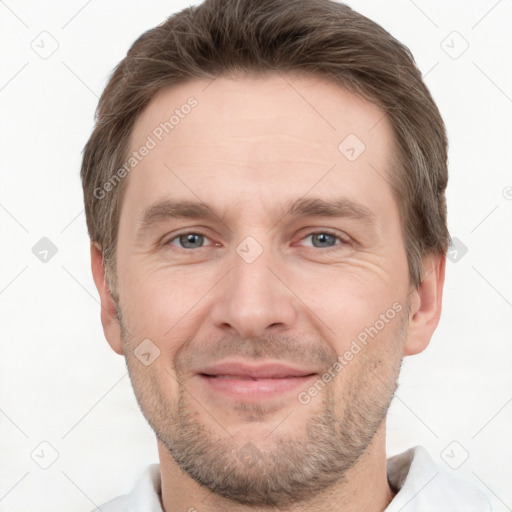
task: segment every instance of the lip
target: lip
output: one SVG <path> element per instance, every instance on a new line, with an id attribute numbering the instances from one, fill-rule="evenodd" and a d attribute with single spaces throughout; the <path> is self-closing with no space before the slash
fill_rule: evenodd
<path id="1" fill-rule="evenodd" d="M 217 394 L 221 393 L 235 399 L 254 400 L 268 399 L 291 391 L 301 386 L 306 385 L 309 380 L 315 377 L 317 373 L 309 369 L 303 369 L 276 362 L 269 362 L 257 365 L 253 365 L 242 362 L 231 361 L 213 365 L 202 369 L 197 373 L 202 382 L 208 386 L 209 390 Z"/>
<path id="2" fill-rule="evenodd" d="M 301 377 L 315 373 L 315 371 L 310 369 L 303 369 L 277 362 L 269 362 L 257 365 L 234 361 L 230 361 L 209 366 L 201 369 L 198 373 L 210 376 L 225 376 L 240 377 L 262 379 L 279 379 L 289 377 Z"/>

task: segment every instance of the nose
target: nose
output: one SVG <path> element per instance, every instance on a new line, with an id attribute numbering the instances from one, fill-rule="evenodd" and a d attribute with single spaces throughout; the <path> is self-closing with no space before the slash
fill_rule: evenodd
<path id="1" fill-rule="evenodd" d="M 243 338 L 261 336 L 270 330 L 274 333 L 283 332 L 290 329 L 294 324 L 297 315 L 295 295 L 290 288 L 283 270 L 283 265 L 278 262 L 278 258 L 272 256 L 271 251 L 264 250 L 262 254 L 254 261 L 248 262 L 238 254 L 234 255 L 234 265 L 232 269 L 219 285 L 212 310 L 212 321 L 216 327 L 229 333 Z"/>

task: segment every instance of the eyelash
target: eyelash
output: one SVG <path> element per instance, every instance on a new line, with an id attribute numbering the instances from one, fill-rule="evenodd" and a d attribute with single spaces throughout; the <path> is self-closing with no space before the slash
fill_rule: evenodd
<path id="1" fill-rule="evenodd" d="M 321 248 L 310 246 L 308 248 L 321 250 L 324 252 L 340 249 L 339 248 L 347 245 L 351 242 L 345 240 L 335 233 L 331 231 L 327 230 L 321 230 L 308 233 L 305 237 L 301 238 L 300 242 L 314 235 L 322 234 L 331 236 L 340 241 L 340 243 L 335 245 L 331 247 Z M 172 238 L 167 241 L 163 243 L 164 246 L 171 245 L 173 241 L 177 240 L 181 237 L 192 234 L 202 236 L 209 240 L 209 236 L 205 232 L 194 230 L 196 231 L 189 231 L 177 234 Z M 211 246 L 206 247 L 202 246 L 195 249 L 183 248 L 184 247 L 173 246 L 180 250 L 188 252 L 192 252 L 196 250 L 206 248 Z"/>

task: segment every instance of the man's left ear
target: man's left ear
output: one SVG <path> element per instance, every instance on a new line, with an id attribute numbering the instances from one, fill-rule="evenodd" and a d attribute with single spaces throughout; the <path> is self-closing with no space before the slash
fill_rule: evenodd
<path id="1" fill-rule="evenodd" d="M 422 352 L 428 345 L 440 319 L 442 304 L 442 297 L 445 274 L 445 269 L 446 259 L 445 255 L 432 254 L 423 257 L 423 279 L 419 286 L 412 292 L 410 301 L 411 309 L 409 315 L 409 324 L 406 342 L 404 348 L 404 355 L 413 355 Z"/>

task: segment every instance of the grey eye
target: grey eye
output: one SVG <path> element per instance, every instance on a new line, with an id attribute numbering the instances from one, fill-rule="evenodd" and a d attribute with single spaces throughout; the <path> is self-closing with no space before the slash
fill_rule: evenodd
<path id="1" fill-rule="evenodd" d="M 191 249 L 198 248 L 202 246 L 204 242 L 204 235 L 199 234 L 195 233 L 189 233 L 179 236 L 177 239 L 182 247 L 186 249 Z"/>
<path id="2" fill-rule="evenodd" d="M 335 245 L 337 237 L 333 235 L 326 233 L 317 233 L 311 235 L 313 244 L 313 246 L 321 248 L 326 247 L 331 247 Z"/>

